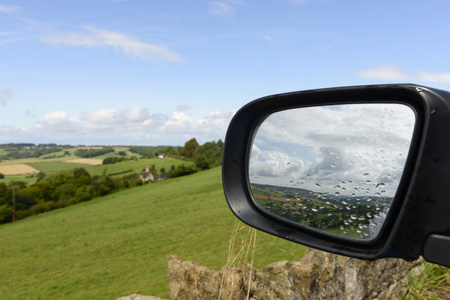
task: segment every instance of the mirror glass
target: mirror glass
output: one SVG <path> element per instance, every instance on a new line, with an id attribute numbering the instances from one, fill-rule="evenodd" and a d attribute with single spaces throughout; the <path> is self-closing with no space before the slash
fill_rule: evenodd
<path id="1" fill-rule="evenodd" d="M 274 113 L 262 122 L 254 138 L 249 165 L 249 177 L 254 200 L 261 209 L 291 221 L 332 234 L 357 239 L 372 239 L 376 237 L 388 213 L 397 190 L 408 154 L 415 123 L 415 112 L 409 107 L 402 104 L 359 104 L 323 106 L 292 109 Z"/>

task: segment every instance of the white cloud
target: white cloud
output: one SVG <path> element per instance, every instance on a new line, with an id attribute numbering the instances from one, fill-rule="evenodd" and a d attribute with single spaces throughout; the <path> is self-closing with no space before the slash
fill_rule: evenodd
<path id="1" fill-rule="evenodd" d="M 1 106 L 5 106 L 7 103 L 7 101 L 13 97 L 13 95 L 12 91 L 8 89 L 5 89 L 0 91 L 0 104 Z"/>
<path id="2" fill-rule="evenodd" d="M 83 115 L 82 119 L 89 122 L 96 123 L 107 124 L 120 123 L 119 116 L 118 118 L 119 112 L 115 109 L 103 109 L 92 112 L 85 112 Z"/>
<path id="3" fill-rule="evenodd" d="M 19 8 L 21 7 L 14 6 L 12 5 L 0 4 L 0 12 L 11 14 L 16 12 L 21 9 Z"/>
<path id="4" fill-rule="evenodd" d="M 0 141 L 21 140 L 40 143 L 45 142 L 55 142 L 73 144 L 132 144 L 153 145 L 160 144 L 181 145 L 193 136 L 199 141 L 208 141 L 224 139 L 225 133 L 234 111 L 222 111 L 214 112 L 202 118 L 197 118 L 182 112 L 173 112 L 170 116 L 162 114 L 150 114 L 146 108 L 137 107 L 124 110 L 107 108 L 85 113 L 78 118 L 70 116 L 67 112 L 61 111 L 50 112 L 40 117 L 35 125 L 26 127 L 0 127 Z"/>
<path id="5" fill-rule="evenodd" d="M 417 74 L 418 79 L 420 80 L 432 82 L 441 83 L 450 83 L 450 73 L 434 73 L 427 71 L 419 71 Z"/>
<path id="6" fill-rule="evenodd" d="M 65 44 L 75 46 L 81 46 L 89 48 L 102 47 L 109 47 L 114 49 L 118 52 L 123 52 L 125 55 L 143 60 L 160 61 L 166 61 L 177 62 L 182 61 L 182 57 L 175 52 L 165 47 L 153 44 L 143 42 L 133 35 L 128 35 L 97 28 L 90 26 L 84 26 L 86 33 L 64 32 L 46 35 L 42 37 L 42 41 L 52 44 Z"/>
<path id="7" fill-rule="evenodd" d="M 146 108 L 138 107 L 134 107 L 132 108 L 124 111 L 122 114 L 123 119 L 127 121 L 132 123 L 141 122 L 149 118 L 149 113 L 147 109 Z"/>
<path id="8" fill-rule="evenodd" d="M 392 81 L 400 80 L 400 81 L 404 80 L 408 80 L 410 77 L 406 74 L 398 67 L 394 65 L 382 65 L 380 66 L 376 66 L 372 68 L 359 71 L 358 76 L 362 78 L 369 79 L 383 80 Z"/>
<path id="9" fill-rule="evenodd" d="M 229 122 L 234 114 L 234 111 L 220 111 L 211 113 L 204 118 L 197 119 L 183 112 L 178 112 L 173 113 L 171 117 L 167 120 L 161 128 L 161 131 L 166 133 L 175 134 L 179 133 L 186 135 L 193 135 L 198 134 L 204 136 L 213 136 L 220 132 L 224 135 Z"/>
<path id="10" fill-rule="evenodd" d="M 63 111 L 54 111 L 56 112 L 51 112 L 46 114 L 40 118 L 39 122 L 40 122 L 39 126 L 48 127 L 50 127 L 56 130 L 67 130 L 71 128 L 73 123 L 77 123 L 75 119 L 69 117 L 68 113 Z"/>
<path id="11" fill-rule="evenodd" d="M 210 14 L 221 17 L 225 19 L 230 19 L 234 14 L 235 10 L 232 6 L 222 2 L 212 2 L 209 4 L 209 8 L 208 10 Z"/>
<path id="12" fill-rule="evenodd" d="M 92 112 L 85 112 L 82 117 L 83 120 L 88 122 L 102 124 L 112 124 L 135 123 L 144 121 L 149 118 L 149 114 L 147 108 L 138 107 L 134 107 L 123 111 L 119 111 L 115 109 L 102 109 Z"/>
<path id="13" fill-rule="evenodd" d="M 238 0 L 226 0 L 222 1 L 218 1 L 210 2 L 209 5 L 208 12 L 213 15 L 216 16 L 220 17 L 226 20 L 230 20 L 234 15 L 236 10 L 235 6 L 243 3 L 242 1 Z"/>
<path id="14" fill-rule="evenodd" d="M 390 81 L 401 81 L 405 80 L 422 81 L 438 83 L 450 83 L 450 72 L 432 72 L 424 70 L 415 72 L 408 73 L 401 70 L 398 66 L 392 65 L 381 65 L 375 67 L 363 70 L 358 71 L 357 75 L 362 78 L 369 79 L 381 80 Z"/>

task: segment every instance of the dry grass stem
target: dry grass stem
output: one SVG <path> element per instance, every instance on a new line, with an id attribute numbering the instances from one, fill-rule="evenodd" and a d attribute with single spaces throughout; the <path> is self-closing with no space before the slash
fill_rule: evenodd
<path id="1" fill-rule="evenodd" d="M 240 221 L 236 220 L 232 230 L 229 233 L 229 241 L 227 263 L 223 270 L 223 274 L 220 287 L 219 298 L 220 300 L 233 299 L 236 293 L 240 293 L 236 290 L 238 282 L 243 278 L 235 269 L 243 267 L 246 263 L 250 263 L 250 268 L 248 268 L 249 276 L 249 282 L 247 294 L 247 300 L 250 296 L 251 274 L 254 257 L 254 253 L 256 246 L 256 230 L 252 228 L 249 228 L 246 234 L 242 237 L 241 231 L 245 228 Z"/>

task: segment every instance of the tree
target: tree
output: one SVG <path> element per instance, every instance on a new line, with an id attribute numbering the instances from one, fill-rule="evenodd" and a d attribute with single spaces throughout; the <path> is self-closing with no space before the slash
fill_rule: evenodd
<path id="1" fill-rule="evenodd" d="M 74 177 L 76 186 L 89 185 L 90 185 L 92 181 L 89 172 L 84 168 L 75 168 L 73 172 Z"/>
<path id="2" fill-rule="evenodd" d="M 49 187 L 47 184 L 41 183 L 36 183 L 22 189 L 22 193 L 24 196 L 32 198 L 34 202 L 44 202 L 49 200 L 50 198 L 49 194 L 50 192 Z"/>
<path id="3" fill-rule="evenodd" d="M 171 156 L 176 154 L 176 150 L 172 147 L 171 146 L 167 147 L 167 148 L 163 150 L 163 154 L 164 152 L 167 156 Z"/>
<path id="4" fill-rule="evenodd" d="M 72 198 L 75 194 L 76 189 L 75 188 L 72 184 L 68 183 L 66 183 L 57 187 L 53 194 L 53 199 L 54 197 L 55 201 L 67 201 Z"/>
<path id="5" fill-rule="evenodd" d="M 205 155 L 200 155 L 199 157 L 198 155 L 194 161 L 194 162 L 197 167 L 202 170 L 206 170 L 210 168 L 210 164 Z"/>
<path id="6" fill-rule="evenodd" d="M 186 142 L 184 146 L 180 150 L 180 155 L 185 157 L 186 158 L 192 158 L 199 145 L 196 139 L 194 138 L 192 138 L 192 139 Z"/>

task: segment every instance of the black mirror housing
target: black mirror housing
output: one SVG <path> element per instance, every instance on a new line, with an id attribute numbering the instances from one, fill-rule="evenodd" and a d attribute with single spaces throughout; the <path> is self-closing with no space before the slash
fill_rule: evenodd
<path id="1" fill-rule="evenodd" d="M 450 93 L 439 90 L 411 84 L 345 87 L 295 92 L 264 97 L 251 102 L 239 110 L 231 121 L 226 135 L 223 158 L 223 187 L 228 204 L 233 213 L 244 223 L 270 234 L 301 244 L 334 253 L 369 260 L 387 257 L 394 257 L 413 260 L 423 255 L 426 260 L 450 267 L 450 186 L 449 182 L 450 176 Z M 357 240 L 331 235 L 278 218 L 266 212 L 256 205 L 251 190 L 248 176 L 249 158 L 253 139 L 259 126 L 270 114 L 289 109 L 306 107 L 358 103 L 394 103 L 408 105 L 416 114 L 416 121 L 409 152 L 397 192 L 383 226 L 376 238 L 369 240 Z"/>

